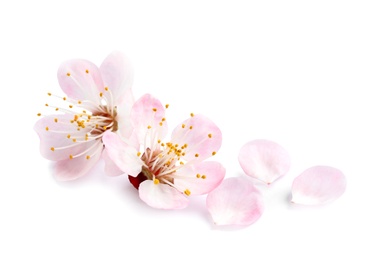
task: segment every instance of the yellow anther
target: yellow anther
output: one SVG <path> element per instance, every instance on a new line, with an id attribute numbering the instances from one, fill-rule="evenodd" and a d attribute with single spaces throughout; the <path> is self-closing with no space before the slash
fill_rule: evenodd
<path id="1" fill-rule="evenodd" d="M 160 139 L 156 142 L 161 143 L 161 140 Z"/>
<path id="2" fill-rule="evenodd" d="M 65 102 L 67 98 L 65 97 L 63 97 L 63 99 Z"/>
<path id="3" fill-rule="evenodd" d="M 152 128 L 149 124 L 147 128 L 150 129 Z"/>
<path id="4" fill-rule="evenodd" d="M 159 184 L 159 180 L 158 179 L 154 179 L 154 181 L 153 181 L 155 185 Z"/>
<path id="5" fill-rule="evenodd" d="M 47 93 L 49 97 L 50 96 L 53 95 L 51 93 Z"/>
<path id="6" fill-rule="evenodd" d="M 107 130 L 107 126 L 103 126 L 103 130 Z"/>
<path id="7" fill-rule="evenodd" d="M 186 152 L 185 154 L 184 152 L 180 155 L 185 156 Z"/>
<path id="8" fill-rule="evenodd" d="M 180 165 L 184 165 L 184 162 L 180 161 Z"/>
<path id="9" fill-rule="evenodd" d="M 49 106 L 46 102 L 45 106 L 48 107 Z"/>
<path id="10" fill-rule="evenodd" d="M 69 72 L 65 75 L 70 76 L 71 74 Z"/>
<path id="11" fill-rule="evenodd" d="M 77 142 L 76 141 L 75 137 L 74 139 L 72 139 L 73 142 Z"/>
<path id="12" fill-rule="evenodd" d="M 78 104 L 82 104 L 82 101 L 78 100 Z"/>
<path id="13" fill-rule="evenodd" d="M 90 158 L 89 154 L 88 156 L 87 154 L 86 159 L 89 160 Z"/>
<path id="14" fill-rule="evenodd" d="M 49 127 L 46 127 L 45 130 L 48 131 L 49 131 Z"/>
<path id="15" fill-rule="evenodd" d="M 164 143 L 160 143 L 162 144 L 160 145 L 164 147 L 166 145 Z"/>
<path id="16" fill-rule="evenodd" d="M 191 113 L 190 116 L 193 117 L 194 117 L 194 113 Z"/>
<path id="17" fill-rule="evenodd" d="M 202 179 L 206 179 L 206 175 L 202 175 L 201 177 Z"/>
<path id="18" fill-rule="evenodd" d="M 197 175 L 196 173 L 196 177 L 199 178 L 202 176 L 198 173 Z"/>
<path id="19" fill-rule="evenodd" d="M 166 109 L 169 108 L 169 104 L 166 104 L 165 107 Z"/>
<path id="20" fill-rule="evenodd" d="M 161 122 L 158 124 L 161 126 L 163 126 L 163 123 Z"/>
<path id="21" fill-rule="evenodd" d="M 137 153 L 138 158 L 141 154 L 141 152 L 137 152 Z"/>
<path id="22" fill-rule="evenodd" d="M 188 196 L 191 194 L 190 190 L 187 189 L 183 192 Z"/>
<path id="23" fill-rule="evenodd" d="M 108 91 L 110 89 L 107 87 L 105 87 L 105 91 Z"/>
<path id="24" fill-rule="evenodd" d="M 68 133 L 67 138 L 70 139 L 71 135 L 69 134 Z"/>
<path id="25" fill-rule="evenodd" d="M 182 124 L 182 128 L 185 128 L 185 124 Z"/>
<path id="26" fill-rule="evenodd" d="M 58 118 L 55 118 L 54 121 L 56 124 L 58 122 Z"/>
<path id="27" fill-rule="evenodd" d="M 55 108 L 55 111 L 58 111 L 59 109 L 60 108 Z"/>
<path id="28" fill-rule="evenodd" d="M 208 137 L 211 138 L 212 138 L 212 134 L 208 134 Z"/>
<path id="29" fill-rule="evenodd" d="M 41 113 L 38 113 L 37 116 L 41 116 Z"/>
<path id="30" fill-rule="evenodd" d="M 73 159 L 73 156 L 71 155 L 68 156 L 70 157 L 68 158 Z"/>
<path id="31" fill-rule="evenodd" d="M 73 108 L 73 105 L 69 105 L 69 108 Z"/>
<path id="32" fill-rule="evenodd" d="M 193 128 L 193 126 L 190 126 L 189 129 L 192 130 Z"/>
<path id="33" fill-rule="evenodd" d="M 100 126 L 97 124 L 96 123 L 95 128 L 98 128 Z"/>
<path id="34" fill-rule="evenodd" d="M 103 95 L 103 93 L 101 92 L 99 94 L 101 98 Z"/>
<path id="35" fill-rule="evenodd" d="M 164 118 L 163 117 L 161 121 L 163 122 L 167 119 Z"/>
<path id="36" fill-rule="evenodd" d="M 55 151 L 55 148 L 53 147 L 49 148 L 52 150 L 50 151 Z"/>
<path id="37" fill-rule="evenodd" d="M 214 150 L 212 153 L 212 156 L 216 155 L 216 152 Z"/>
<path id="38" fill-rule="evenodd" d="M 195 154 L 196 159 L 198 156 L 199 158 L 199 154 Z"/>
<path id="39" fill-rule="evenodd" d="M 85 69 L 87 70 L 84 72 L 89 73 L 89 70 Z"/>
<path id="40" fill-rule="evenodd" d="M 83 110 L 82 113 L 85 114 L 86 114 L 86 110 Z"/>
<path id="41" fill-rule="evenodd" d="M 151 109 L 155 112 L 158 110 L 155 108 Z"/>

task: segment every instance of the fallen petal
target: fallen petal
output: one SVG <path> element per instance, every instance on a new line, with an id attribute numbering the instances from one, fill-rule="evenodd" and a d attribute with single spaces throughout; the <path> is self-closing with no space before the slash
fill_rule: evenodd
<path id="1" fill-rule="evenodd" d="M 241 166 L 244 171 L 247 175 L 260 180 L 268 184 L 272 183 L 277 179 L 286 174 L 290 168 L 290 158 L 286 150 L 278 144 L 274 142 L 267 140 L 255 140 L 247 143 L 242 147 L 239 153 L 238 159 Z"/>
<path id="2" fill-rule="evenodd" d="M 250 225 L 258 220 L 263 212 L 263 203 L 261 195 L 253 183 L 245 178 L 237 178 L 233 177 L 224 180 L 219 187 L 208 194 L 206 201 L 207 208 L 211 215 L 213 220 L 216 225 Z"/>
<path id="3" fill-rule="evenodd" d="M 343 173 L 339 170 L 335 168 L 327 166 L 315 166 L 306 170 L 294 179 L 292 186 L 292 202 L 298 204 L 311 205 L 315 205 L 327 203 L 333 201 L 341 196 L 344 192 L 346 188 L 346 179 Z"/>

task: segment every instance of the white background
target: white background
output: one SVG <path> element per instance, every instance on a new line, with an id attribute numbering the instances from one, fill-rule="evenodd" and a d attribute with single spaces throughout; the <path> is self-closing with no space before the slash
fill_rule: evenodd
<path id="1" fill-rule="evenodd" d="M 376 195 L 375 123 L 376 105 L 374 92 L 376 81 L 376 6 L 374 1 L 290 1 L 88 1 L 35 1 L 1 1 L 0 6 L 0 66 L 2 102 L 0 200 L 0 259 L 148 259 L 230 259 L 368 259 L 375 259 L 376 215 L 374 211 Z M 135 69 L 134 93 L 137 98 L 146 93 L 151 93 L 170 106 L 167 116 L 171 127 L 187 118 L 191 112 L 205 114 L 218 124 L 223 134 L 223 144 L 216 157 L 227 169 L 227 177 L 244 175 L 237 160 L 239 148 L 246 142 L 260 137 L 280 143 L 291 154 L 292 166 L 287 175 L 270 186 L 261 188 L 265 195 L 265 210 L 258 222 L 245 228 L 219 228 L 214 226 L 205 207 L 205 196 L 192 198 L 190 206 L 184 210 L 168 211 L 151 209 L 139 200 L 137 191 L 130 186 L 126 176 L 112 178 L 104 175 L 100 166 L 85 177 L 73 182 L 59 183 L 52 177 L 49 163 L 39 155 L 39 139 L 32 128 L 47 99 L 47 92 L 62 94 L 55 76 L 59 65 L 66 59 L 81 58 L 90 60 L 99 65 L 112 50 L 120 50 L 129 56 Z M 291 182 L 300 172 L 313 165 L 328 165 L 341 169 L 347 177 L 348 186 L 344 195 L 333 203 L 320 207 L 297 207 L 289 203 Z"/>

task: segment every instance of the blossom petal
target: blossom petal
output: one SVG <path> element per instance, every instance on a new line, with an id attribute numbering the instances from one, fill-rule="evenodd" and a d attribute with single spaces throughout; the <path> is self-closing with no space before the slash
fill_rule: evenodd
<path id="1" fill-rule="evenodd" d="M 268 184 L 272 183 L 277 179 L 286 174 L 290 168 L 290 158 L 286 150 L 278 144 L 274 142 L 267 140 L 255 140 L 247 143 L 242 147 L 239 153 L 238 159 L 240 164 L 242 168 L 246 174 L 252 177 L 260 180 Z"/>
<path id="2" fill-rule="evenodd" d="M 100 93 L 104 91 L 104 86 L 100 72 L 97 66 L 91 62 L 86 60 L 76 59 L 74 60 L 69 60 L 62 63 L 58 70 L 57 74 L 59 83 L 62 90 L 66 93 L 68 97 L 78 100 L 88 100 L 100 103 Z"/>
<path id="3" fill-rule="evenodd" d="M 206 201 L 207 208 L 211 215 L 213 220 L 216 225 L 250 225 L 259 219 L 263 212 L 264 207 L 261 194 L 257 189 L 252 182 L 244 178 L 234 177 L 223 180 L 220 186 L 208 194 Z"/>
<path id="4" fill-rule="evenodd" d="M 97 163 L 101 156 L 101 152 L 97 152 L 88 159 L 85 156 L 81 156 L 76 158 L 64 160 L 59 161 L 55 163 L 54 168 L 54 174 L 55 178 L 59 181 L 69 181 L 74 180 L 84 175 Z"/>
<path id="5" fill-rule="evenodd" d="M 167 133 L 167 124 L 164 118 L 165 114 L 165 109 L 159 100 L 150 95 L 151 94 L 146 94 L 136 101 L 132 108 L 131 115 L 131 120 L 137 137 L 140 144 L 144 144 L 148 147 L 155 143 L 159 140 L 165 137 Z"/>
<path id="6" fill-rule="evenodd" d="M 46 116 L 37 121 L 33 128 L 39 136 L 40 140 L 40 149 L 41 155 L 47 159 L 55 161 L 70 159 L 70 156 L 75 156 L 80 154 L 85 155 L 85 151 L 89 152 L 99 145 L 98 141 L 93 139 L 86 141 L 85 138 L 85 133 L 91 130 L 87 128 L 81 129 L 79 133 L 77 130 L 77 125 L 69 123 L 72 119 L 72 115 L 65 114 L 63 115 L 56 115 Z M 81 137 L 73 138 L 74 135 L 78 135 Z M 67 137 L 68 135 L 72 135 L 72 137 Z"/>
<path id="7" fill-rule="evenodd" d="M 105 86 L 109 87 L 112 93 L 114 100 L 114 104 L 119 104 L 125 102 L 131 107 L 134 102 L 134 98 L 132 92 L 130 91 L 133 84 L 133 68 L 130 62 L 126 56 L 122 53 L 118 51 L 114 51 L 103 61 L 99 69 L 101 73 L 103 80 Z"/>
<path id="8" fill-rule="evenodd" d="M 147 204 L 152 207 L 162 209 L 180 209 L 184 208 L 188 205 L 189 201 L 186 196 L 181 193 L 176 189 L 166 184 L 156 184 L 151 180 L 146 180 L 141 183 L 139 187 L 139 195 L 141 199 Z"/>
<path id="9" fill-rule="evenodd" d="M 327 203 L 331 202 L 335 200 L 341 196 L 345 192 L 346 186 L 346 179 L 343 173 L 339 170 L 335 168 L 327 166 L 315 166 L 310 168 L 309 168 L 303 172 L 297 177 L 294 180 L 292 186 L 292 202 L 298 204 L 311 205 L 315 205 Z"/>
<path id="10" fill-rule="evenodd" d="M 221 146 L 222 140 L 222 134 L 219 128 L 209 119 L 202 115 L 195 115 L 186 120 L 176 127 L 172 133 L 171 142 L 180 146 L 188 145 L 183 151 L 185 154 L 183 158 L 188 161 L 195 160 L 203 160 L 215 155 Z"/>
<path id="11" fill-rule="evenodd" d="M 118 176 L 124 173 L 113 161 L 108 155 L 107 149 L 104 149 L 102 153 L 102 157 L 105 163 L 104 169 L 105 173 L 109 176 Z"/>
<path id="12" fill-rule="evenodd" d="M 137 156 L 138 151 L 133 147 L 129 145 L 122 141 L 120 137 L 116 134 L 108 131 L 104 134 L 102 139 L 107 151 L 109 158 L 113 160 L 117 167 L 125 173 L 134 177 L 135 177 L 141 172 L 143 163 L 141 159 Z"/>
<path id="13" fill-rule="evenodd" d="M 216 162 L 208 161 L 199 163 L 186 166 L 177 171 L 174 175 L 174 184 L 176 188 L 183 192 L 188 190 L 190 195 L 198 195 L 205 194 L 211 191 L 217 187 L 222 181 L 225 175 L 225 169 L 220 163 Z"/>

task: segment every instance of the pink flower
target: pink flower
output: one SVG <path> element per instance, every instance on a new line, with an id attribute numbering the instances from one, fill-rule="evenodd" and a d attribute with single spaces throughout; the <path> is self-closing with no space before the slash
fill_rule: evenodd
<path id="1" fill-rule="evenodd" d="M 165 109 L 159 100 L 147 94 L 140 98 L 134 105 L 131 112 L 131 122 L 134 130 L 133 138 L 124 141 L 117 135 L 111 132 L 106 132 L 102 138 L 109 156 L 120 170 L 129 175 L 130 182 L 139 190 L 139 197 L 149 205 L 156 208 L 169 209 L 177 209 L 186 207 L 189 203 L 188 196 L 206 194 L 218 186 L 224 178 L 225 168 L 218 162 L 204 160 L 216 154 L 221 145 L 222 137 L 220 130 L 213 122 L 201 115 L 193 115 L 176 127 L 173 131 L 169 142 L 162 142 L 167 132 L 167 125 L 165 117 Z"/>
<path id="2" fill-rule="evenodd" d="M 115 52 L 107 57 L 99 68 L 89 61 L 76 59 L 64 62 L 60 67 L 57 74 L 59 83 L 66 96 L 60 97 L 49 93 L 48 95 L 56 98 L 56 102 L 62 104 L 56 107 L 46 103 L 47 108 L 53 108 L 58 114 L 45 116 L 36 122 L 34 129 L 40 137 L 40 151 L 43 157 L 56 162 L 54 166 L 55 177 L 59 180 L 63 181 L 77 179 L 89 171 L 100 158 L 104 148 L 102 138 L 105 132 L 118 133 L 127 138 L 132 132 L 129 123 L 130 109 L 134 102 L 131 90 L 133 75 L 129 62 L 121 53 Z"/>

